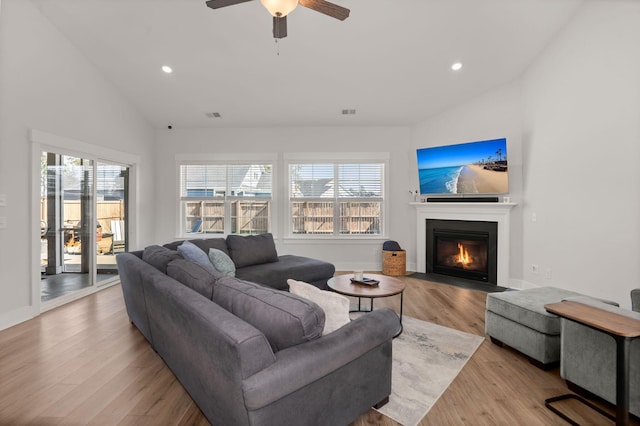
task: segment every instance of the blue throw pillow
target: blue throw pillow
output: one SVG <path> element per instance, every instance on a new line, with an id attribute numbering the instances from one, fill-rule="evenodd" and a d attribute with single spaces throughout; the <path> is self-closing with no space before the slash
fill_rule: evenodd
<path id="1" fill-rule="evenodd" d="M 186 259 L 196 263 L 200 265 L 208 271 L 213 273 L 217 271 L 216 270 L 210 260 L 207 254 L 203 251 L 197 246 L 189 241 L 185 241 L 177 248 L 179 253 Z"/>
<path id="2" fill-rule="evenodd" d="M 234 263 L 228 255 L 222 251 L 214 248 L 209 248 L 209 258 L 211 262 L 216 270 L 223 274 L 231 277 L 235 277 L 236 268 Z"/>

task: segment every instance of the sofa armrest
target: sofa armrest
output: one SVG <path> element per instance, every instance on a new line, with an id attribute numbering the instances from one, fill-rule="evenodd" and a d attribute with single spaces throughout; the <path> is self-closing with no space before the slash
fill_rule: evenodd
<path id="1" fill-rule="evenodd" d="M 288 348 L 276 353 L 276 362 L 263 370 L 248 378 L 244 382 L 245 401 L 249 410 L 256 410 L 266 406 L 326 376 L 392 339 L 400 329 L 399 319 L 396 313 L 389 309 L 382 308 L 364 315 L 335 331 L 316 340 Z M 363 374 L 372 373 L 364 370 Z"/>
<path id="2" fill-rule="evenodd" d="M 127 313 L 130 320 L 140 331 L 153 347 L 154 342 L 151 334 L 144 289 L 143 282 L 143 277 L 159 272 L 152 266 L 142 260 L 140 251 L 140 255 L 129 253 L 117 253 L 116 258 L 123 296 Z"/>
<path id="3" fill-rule="evenodd" d="M 631 290 L 631 292 L 632 310 L 636 312 L 640 312 L 640 287 L 639 289 L 635 289 Z"/>

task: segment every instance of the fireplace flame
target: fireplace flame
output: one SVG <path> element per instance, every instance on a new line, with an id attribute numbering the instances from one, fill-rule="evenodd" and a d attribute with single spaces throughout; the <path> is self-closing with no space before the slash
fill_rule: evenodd
<path id="1" fill-rule="evenodd" d="M 471 258 L 469 254 L 467 249 L 460 243 L 457 244 L 459 250 L 458 261 L 464 265 L 466 265 L 470 263 L 471 262 Z"/>

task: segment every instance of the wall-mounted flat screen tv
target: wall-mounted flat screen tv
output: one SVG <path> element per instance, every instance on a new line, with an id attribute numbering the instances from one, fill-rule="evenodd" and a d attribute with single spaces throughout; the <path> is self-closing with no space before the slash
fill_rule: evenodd
<path id="1" fill-rule="evenodd" d="M 420 194 L 424 195 L 439 194 L 503 194 L 508 192 L 508 167 L 506 138 L 497 139 L 417 149 L 417 156 Z"/>

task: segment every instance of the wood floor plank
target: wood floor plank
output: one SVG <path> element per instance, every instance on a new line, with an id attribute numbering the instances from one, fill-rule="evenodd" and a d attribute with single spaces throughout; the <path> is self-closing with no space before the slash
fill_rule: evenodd
<path id="1" fill-rule="evenodd" d="M 129 323 L 119 285 L 45 313 L 34 319 L 0 332 L 0 425 L 66 425 L 85 424 L 130 426 L 135 425 L 204 425 L 209 423 L 175 377 L 137 329 Z M 563 421 L 544 406 L 544 399 L 569 392 L 559 374 L 559 369 L 544 371 L 530 364 L 526 358 L 511 349 L 498 347 L 486 338 L 461 372 L 422 421 L 420 425 L 565 425 Z M 484 337 L 484 317 L 486 293 L 405 277 L 400 278 L 406 283 L 403 314 Z M 372 409 L 360 416 L 353 424 L 359 426 L 379 425 L 398 426 L 397 422 Z M 569 402 L 566 406 L 567 412 L 583 423 L 601 424 L 602 420 L 580 405 Z M 399 297 L 375 300 L 375 307 L 387 306 L 399 310 Z"/>

